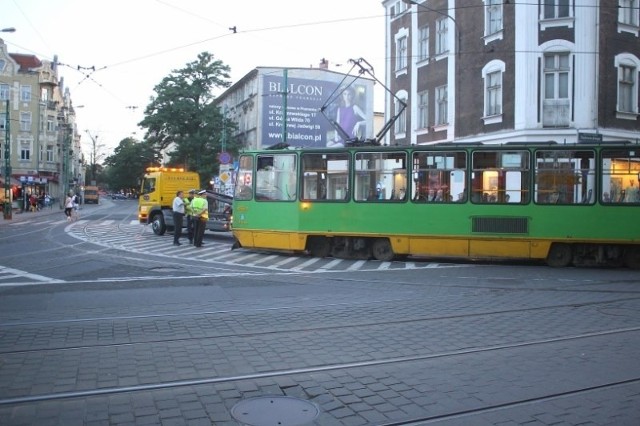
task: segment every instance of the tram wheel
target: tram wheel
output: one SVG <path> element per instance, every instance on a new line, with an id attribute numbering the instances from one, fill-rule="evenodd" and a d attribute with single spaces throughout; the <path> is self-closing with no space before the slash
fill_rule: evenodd
<path id="1" fill-rule="evenodd" d="M 317 257 L 322 258 L 329 256 L 331 251 L 331 247 L 330 240 L 325 237 L 310 237 L 310 238 L 307 244 L 308 250 L 313 257 Z"/>
<path id="2" fill-rule="evenodd" d="M 547 264 L 552 267 L 565 267 L 570 265 L 573 257 L 572 250 L 571 246 L 567 244 L 552 244 L 546 260 Z"/>
<path id="3" fill-rule="evenodd" d="M 375 259 L 381 261 L 391 261 L 395 256 L 393 251 L 389 240 L 385 238 L 379 238 L 375 239 L 372 245 L 372 254 Z"/>
<path id="4" fill-rule="evenodd" d="M 635 247 L 629 247 L 625 252 L 625 256 L 624 258 L 626 266 L 632 269 L 640 269 L 640 247 L 634 246 Z"/>

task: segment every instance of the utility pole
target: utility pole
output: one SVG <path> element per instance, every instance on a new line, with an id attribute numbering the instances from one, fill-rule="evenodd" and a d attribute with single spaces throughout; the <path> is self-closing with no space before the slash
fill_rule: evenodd
<path id="1" fill-rule="evenodd" d="M 287 106 L 288 90 L 288 69 L 284 67 L 283 74 L 284 86 L 283 97 L 283 101 L 282 124 L 282 137 L 283 143 L 287 143 L 287 112 L 288 104 Z"/>
<path id="2" fill-rule="evenodd" d="M 63 192 L 62 196 L 61 198 L 63 204 L 69 192 L 69 187 L 68 189 L 69 181 L 69 165 L 70 131 L 70 125 L 65 123 L 65 129 L 63 137 L 63 186 L 62 184 Z"/>
<path id="3" fill-rule="evenodd" d="M 97 144 L 99 134 L 94 137 L 89 131 L 90 130 L 85 130 L 92 142 L 91 159 L 90 158 L 91 164 L 91 178 L 89 183 L 92 185 L 95 185 L 96 176 L 97 158 L 97 151 L 101 146 Z"/>
<path id="4" fill-rule="evenodd" d="M 10 189 L 11 167 L 10 154 L 11 156 L 10 143 L 10 100 L 6 99 L 5 124 L 5 139 L 4 154 L 5 162 L 4 185 L 4 205 L 3 207 L 4 219 L 12 219 L 12 210 Z"/>

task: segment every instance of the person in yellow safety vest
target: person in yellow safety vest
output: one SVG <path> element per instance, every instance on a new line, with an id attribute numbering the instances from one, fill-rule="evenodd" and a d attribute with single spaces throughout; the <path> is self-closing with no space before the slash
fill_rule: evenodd
<path id="1" fill-rule="evenodd" d="M 194 198 L 191 204 L 194 218 L 194 247 L 200 247 L 203 245 L 202 241 L 208 218 L 208 206 L 206 190 L 202 190 L 198 192 L 199 197 Z"/>
<path id="2" fill-rule="evenodd" d="M 188 194 L 188 197 L 184 199 L 186 220 L 187 234 L 189 240 L 189 244 L 193 245 L 194 233 L 194 221 L 192 203 L 194 199 L 196 191 L 195 189 L 191 189 Z"/>

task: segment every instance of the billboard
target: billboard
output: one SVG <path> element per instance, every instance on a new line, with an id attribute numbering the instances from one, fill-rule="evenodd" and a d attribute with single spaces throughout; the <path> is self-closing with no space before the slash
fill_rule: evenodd
<path id="1" fill-rule="evenodd" d="M 261 100 L 262 104 L 261 129 L 261 141 L 260 146 L 264 148 L 284 142 L 292 146 L 318 148 L 344 145 L 345 140 L 372 138 L 373 132 L 373 81 L 361 78 L 318 70 L 280 70 L 276 72 L 263 74 Z"/>

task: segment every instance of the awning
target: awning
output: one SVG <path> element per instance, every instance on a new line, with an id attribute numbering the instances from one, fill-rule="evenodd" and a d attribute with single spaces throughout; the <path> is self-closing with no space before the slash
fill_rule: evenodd
<path id="1" fill-rule="evenodd" d="M 20 181 L 12 177 L 9 182 L 11 186 L 21 186 L 22 184 Z M 3 186 L 4 186 L 5 182 L 4 176 L 0 176 L 0 185 Z"/>

